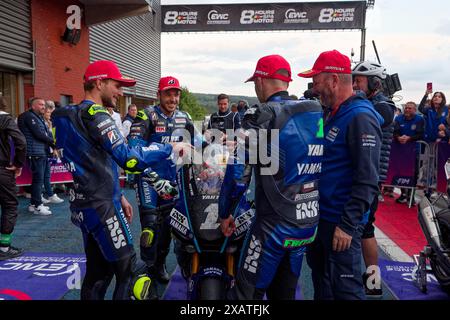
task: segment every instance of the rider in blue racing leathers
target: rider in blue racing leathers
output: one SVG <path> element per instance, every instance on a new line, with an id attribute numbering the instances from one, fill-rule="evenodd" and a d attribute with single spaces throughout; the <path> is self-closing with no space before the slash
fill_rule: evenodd
<path id="1" fill-rule="evenodd" d="M 228 164 L 219 202 L 219 212 L 222 230 L 227 237 L 235 230 L 233 215 L 234 206 L 241 198 L 248 184 L 251 173 L 249 162 L 252 152 L 258 152 L 259 156 L 254 167 L 256 185 L 255 194 L 256 218 L 249 231 L 243 247 L 236 278 L 236 284 L 230 292 L 229 299 L 262 299 L 265 293 L 268 299 L 294 299 L 306 245 L 314 241 L 319 217 L 318 204 L 318 181 L 323 150 L 322 107 L 317 101 L 293 101 L 286 90 L 291 80 L 291 73 L 289 64 L 282 56 L 272 55 L 261 58 L 258 62 L 254 75 L 247 81 L 254 81 L 257 95 L 261 103 L 249 109 L 246 113 L 242 122 L 243 131 L 239 136 L 246 140 L 245 155 L 245 163 Z M 271 160 L 269 164 L 261 158 L 261 150 L 251 149 L 256 146 L 267 148 Z M 263 134 L 268 129 L 269 137 L 267 143 L 263 142 L 260 135 L 257 140 L 251 137 L 251 130 Z M 242 153 L 238 150 L 238 160 L 242 160 Z M 275 136 L 278 131 L 279 139 Z"/>
<path id="2" fill-rule="evenodd" d="M 155 142 L 160 143 L 179 142 L 183 141 L 194 144 L 194 138 L 200 138 L 194 127 L 191 117 L 187 113 L 177 109 L 181 93 L 181 89 L 178 79 L 169 76 L 160 78 L 158 96 L 161 105 L 149 107 L 139 112 L 130 130 L 129 141 L 131 145 L 147 145 Z M 165 199 L 159 196 L 155 190 L 148 185 L 144 174 L 135 177 L 135 186 L 139 209 L 142 232 L 140 242 L 141 259 L 147 264 L 149 276 L 163 283 L 169 282 L 169 276 L 166 270 L 165 261 L 169 251 L 171 236 L 167 216 L 175 204 L 174 199 Z M 160 162 L 152 167 L 159 177 L 176 183 L 176 166 L 171 160 Z M 152 292 L 156 291 L 155 287 Z"/>
<path id="3" fill-rule="evenodd" d="M 127 144 L 104 106 L 114 106 L 122 92 L 121 86 L 134 86 L 135 81 L 121 76 L 120 72 L 114 62 L 105 60 L 91 63 L 86 71 L 84 78 L 85 99 L 78 105 L 72 105 L 58 109 L 52 115 L 56 144 L 64 161 L 72 173 L 74 185 L 70 198 L 72 215 L 72 221 L 82 229 L 86 256 L 86 273 L 81 290 L 81 300 L 103 299 L 113 276 L 117 276 L 113 299 L 128 299 L 133 295 L 139 299 L 148 297 L 149 277 L 135 278 L 137 272 L 137 262 L 129 226 L 132 216 L 132 208 L 120 190 L 118 165 L 126 170 L 133 172 L 143 172 L 146 168 L 170 157 L 173 147 L 169 144 L 152 144 L 144 148 L 131 148 Z"/>

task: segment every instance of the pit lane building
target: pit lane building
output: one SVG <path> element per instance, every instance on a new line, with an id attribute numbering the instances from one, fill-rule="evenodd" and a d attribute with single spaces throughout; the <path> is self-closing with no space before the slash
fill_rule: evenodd
<path id="1" fill-rule="evenodd" d="M 0 5 L 0 93 L 7 99 L 10 109 L 7 111 L 16 116 L 27 109 L 27 102 L 31 97 L 36 96 L 49 100 L 59 101 L 62 105 L 79 102 L 83 96 L 82 77 L 85 69 L 92 60 L 110 59 L 116 62 L 124 75 L 138 79 L 136 87 L 124 88 L 124 97 L 119 101 L 121 114 L 125 114 L 127 105 L 134 103 L 142 107 L 153 103 L 156 99 L 156 90 L 161 71 L 161 62 L 160 0 L 1 0 Z M 67 8 L 74 5 L 81 11 L 79 28 L 71 31 L 67 27 L 67 21 L 75 11 Z"/>

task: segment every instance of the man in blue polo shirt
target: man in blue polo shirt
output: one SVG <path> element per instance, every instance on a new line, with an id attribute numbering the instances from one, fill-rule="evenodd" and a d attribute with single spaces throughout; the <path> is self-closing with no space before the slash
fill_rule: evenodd
<path id="1" fill-rule="evenodd" d="M 350 58 L 335 50 L 320 53 L 312 69 L 299 74 L 300 77 L 313 78 L 313 92 L 320 95 L 321 102 L 326 108 L 324 119 L 324 151 L 322 163 L 322 171 L 319 183 L 319 199 L 320 217 L 317 237 L 307 252 L 307 260 L 312 270 L 312 275 L 315 292 L 314 299 L 333 299 L 344 300 L 365 299 L 361 268 L 361 237 L 364 225 L 367 221 L 370 205 L 378 193 L 379 160 L 380 156 L 382 118 L 374 109 L 371 103 L 365 97 L 353 94 Z"/>
<path id="2" fill-rule="evenodd" d="M 416 114 L 417 110 L 416 103 L 410 101 L 405 104 L 404 109 L 404 113 L 398 116 L 394 121 L 394 139 L 403 144 L 410 142 L 414 142 L 423 139 L 424 135 L 425 123 L 424 118 L 420 115 Z M 407 203 L 410 196 L 411 189 L 403 188 L 401 190 L 401 196 L 395 201 L 398 203 Z"/>

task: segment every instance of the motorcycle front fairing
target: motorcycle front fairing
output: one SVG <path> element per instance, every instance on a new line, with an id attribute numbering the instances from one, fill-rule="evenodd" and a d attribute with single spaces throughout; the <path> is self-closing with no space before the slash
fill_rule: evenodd
<path id="1" fill-rule="evenodd" d="M 223 251 L 227 243 L 235 241 L 244 237 L 254 217 L 254 211 L 244 194 L 234 211 L 236 227 L 236 232 L 227 239 L 223 235 L 220 228 L 220 223 L 218 213 L 218 203 L 221 188 L 225 174 L 226 167 L 229 157 L 229 153 L 224 146 L 216 144 L 205 150 L 203 156 L 203 160 L 201 164 L 191 164 L 185 165 L 178 170 L 177 175 L 177 181 L 179 188 L 179 200 L 170 215 L 170 224 L 176 234 L 181 240 L 193 242 L 198 252 L 218 247 Z"/>

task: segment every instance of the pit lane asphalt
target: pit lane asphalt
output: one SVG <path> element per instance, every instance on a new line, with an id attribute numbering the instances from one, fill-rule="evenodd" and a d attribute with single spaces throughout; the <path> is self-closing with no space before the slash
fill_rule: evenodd
<path id="1" fill-rule="evenodd" d="M 19 214 L 13 237 L 13 245 L 22 248 L 27 252 L 46 253 L 84 253 L 81 230 L 70 222 L 70 215 L 68 197 L 62 193 L 58 195 L 65 200 L 60 204 L 52 204 L 48 205 L 53 213 L 51 216 L 37 216 L 27 211 L 29 200 L 24 197 L 19 197 Z M 135 194 L 134 190 L 125 188 L 124 193 L 126 197 L 133 206 L 134 218 L 130 226 L 137 254 L 139 255 L 139 243 L 140 227 Z M 312 300 L 314 294 L 311 277 L 311 271 L 304 258 L 301 276 L 299 281 L 302 291 L 302 295 L 305 300 Z M 167 261 L 167 268 L 170 273 L 176 268 L 176 261 L 172 245 Z M 80 299 L 80 290 L 74 289 L 66 293 L 63 298 L 65 300 L 76 300 Z M 382 300 L 394 300 L 395 298 L 384 285 L 383 295 Z M 106 293 L 106 299 L 111 299 L 114 286 L 114 279 Z M 165 285 L 160 284 L 158 289 L 161 296 L 165 289 Z M 380 258 L 389 259 L 381 250 L 379 250 Z"/>

